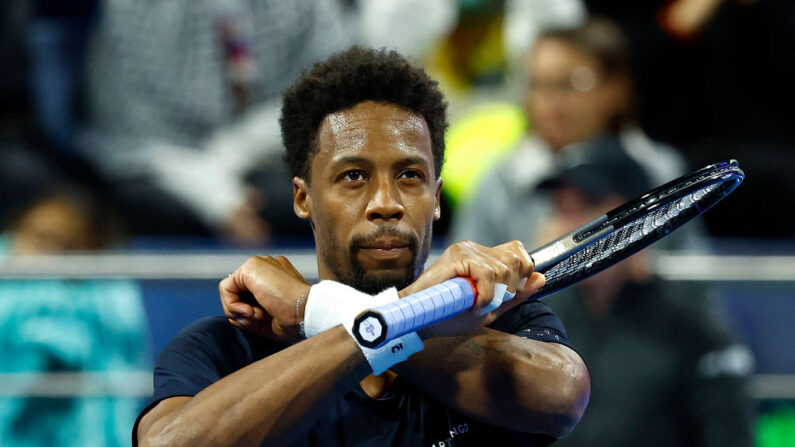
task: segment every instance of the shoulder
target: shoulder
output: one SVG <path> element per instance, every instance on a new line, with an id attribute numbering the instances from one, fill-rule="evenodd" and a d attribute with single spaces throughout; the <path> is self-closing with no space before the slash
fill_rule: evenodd
<path id="1" fill-rule="evenodd" d="M 277 350 L 276 346 L 271 343 L 249 337 L 242 331 L 228 323 L 225 316 L 204 317 L 181 330 L 171 341 L 159 356 L 154 371 L 155 399 L 178 395 L 194 395 L 216 381 L 232 373 Z"/>
<path id="2" fill-rule="evenodd" d="M 503 314 L 491 327 L 498 330 L 519 336 L 540 341 L 559 343 L 571 347 L 563 324 L 556 314 L 544 303 L 540 301 L 530 301 L 516 307 Z"/>
<path id="3" fill-rule="evenodd" d="M 160 355 L 161 359 L 177 353 L 183 354 L 201 352 L 209 354 L 219 351 L 227 351 L 230 347 L 234 348 L 241 344 L 248 344 L 245 335 L 237 328 L 228 323 L 225 317 L 220 315 L 202 318 L 190 324 L 177 333 Z"/>
<path id="4" fill-rule="evenodd" d="M 677 346 L 686 347 L 685 351 L 695 354 L 725 347 L 735 343 L 726 319 L 719 313 L 718 308 L 709 298 L 703 289 L 667 283 L 657 279 L 643 289 L 645 293 L 637 298 L 645 304 L 638 307 L 635 311 L 645 315 L 646 324 L 662 337 L 673 340 Z M 635 315 L 639 320 L 641 315 Z"/>

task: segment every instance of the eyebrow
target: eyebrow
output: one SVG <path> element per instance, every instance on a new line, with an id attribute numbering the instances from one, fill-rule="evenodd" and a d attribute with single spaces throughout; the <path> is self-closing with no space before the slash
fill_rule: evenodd
<path id="1" fill-rule="evenodd" d="M 354 165 L 363 165 L 372 166 L 372 161 L 366 157 L 356 156 L 344 156 L 330 162 L 332 167 L 349 164 Z M 418 164 L 422 165 L 428 163 L 426 158 L 418 156 L 408 156 L 400 159 L 392 165 L 398 167 L 403 167 Z M 432 163 L 430 163 L 431 167 Z"/>
<path id="2" fill-rule="evenodd" d="M 423 165 L 427 163 L 431 166 L 433 166 L 433 163 L 428 161 L 426 158 L 418 156 L 411 156 L 402 158 L 395 163 L 395 166 L 399 167 L 403 167 L 412 165 L 417 164 Z"/>
<path id="3" fill-rule="evenodd" d="M 344 156 L 333 160 L 332 159 L 331 166 L 334 167 L 351 164 L 352 165 L 372 165 L 372 162 L 368 159 L 364 157 L 358 156 Z"/>

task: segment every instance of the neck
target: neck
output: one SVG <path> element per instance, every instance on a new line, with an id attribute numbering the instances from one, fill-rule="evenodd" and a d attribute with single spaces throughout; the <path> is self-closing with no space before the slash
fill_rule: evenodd
<path id="1" fill-rule="evenodd" d="M 370 375 L 360 382 L 360 385 L 363 391 L 371 398 L 379 398 L 383 396 L 394 381 L 399 376 L 390 370 L 388 370 L 380 375 Z"/>

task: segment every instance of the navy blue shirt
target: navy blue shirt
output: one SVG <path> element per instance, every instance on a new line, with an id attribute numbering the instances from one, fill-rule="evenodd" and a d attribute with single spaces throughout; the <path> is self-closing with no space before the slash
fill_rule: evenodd
<path id="1" fill-rule="evenodd" d="M 431 447 L 500 445 L 498 446 L 546 446 L 555 440 L 545 435 L 523 434 L 480 422 L 457 413 L 398 377 L 381 398 L 370 398 L 357 386 L 340 399 L 293 442 L 292 446 L 423 446 Z M 136 432 L 141 416 L 163 399 L 178 396 L 193 396 L 213 383 L 236 371 L 286 347 L 276 342 L 252 336 L 229 324 L 224 316 L 215 316 L 202 319 L 186 327 L 171 341 L 158 358 L 154 372 L 154 394 L 152 402 L 139 417 L 133 429 L 133 445 L 137 445 Z M 569 345 L 562 322 L 542 302 L 531 302 L 519 306 L 507 312 L 490 326 L 494 329 L 532 339 Z"/>

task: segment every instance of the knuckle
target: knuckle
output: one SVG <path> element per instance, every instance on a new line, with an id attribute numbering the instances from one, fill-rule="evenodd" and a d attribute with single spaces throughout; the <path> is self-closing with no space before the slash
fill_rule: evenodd
<path id="1" fill-rule="evenodd" d="M 514 240 L 510 242 L 511 249 L 512 248 L 518 251 L 526 251 L 525 248 L 524 244 L 519 240 Z"/>
<path id="2" fill-rule="evenodd" d="M 501 263 L 498 267 L 498 272 L 501 279 L 509 278 L 513 273 L 515 271 L 512 269 L 507 265 L 503 263 Z"/>
<path id="3" fill-rule="evenodd" d="M 465 241 L 460 241 L 454 245 L 457 249 L 461 251 L 466 250 L 470 250 L 473 246 L 473 242 L 468 240 L 463 240 Z"/>
<path id="4" fill-rule="evenodd" d="M 513 271 L 517 271 L 521 268 L 522 264 L 522 260 L 519 254 L 515 253 L 511 253 L 508 258 L 507 260 L 507 264 Z"/>

